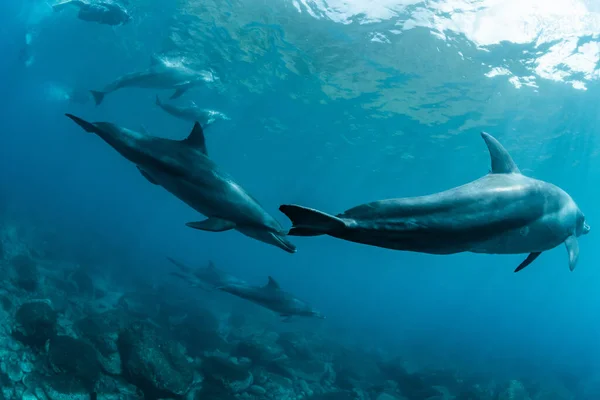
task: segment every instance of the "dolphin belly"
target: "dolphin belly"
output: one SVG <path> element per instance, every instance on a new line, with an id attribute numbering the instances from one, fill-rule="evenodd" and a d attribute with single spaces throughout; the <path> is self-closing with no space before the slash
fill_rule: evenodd
<path id="1" fill-rule="evenodd" d="M 195 210 L 208 217 L 220 218 L 235 223 L 237 231 L 244 228 L 258 230 L 275 231 L 269 220 L 270 216 L 251 198 L 239 190 L 213 176 L 213 178 L 199 179 L 192 182 L 184 178 L 175 177 L 169 174 L 158 171 L 152 168 L 140 167 L 147 173 L 161 186 Z"/>
<path id="2" fill-rule="evenodd" d="M 556 211 L 541 192 L 537 181 L 515 177 L 501 177 L 489 176 L 458 188 L 428 196 L 387 200 L 368 204 L 351 209 L 337 216 L 345 222 L 345 228 L 331 233 L 335 237 L 355 242 L 397 250 L 439 254 L 450 254 L 469 251 L 487 253 L 515 254 L 536 251 L 539 247 L 555 246 L 556 239 L 552 233 L 545 233 L 548 222 L 546 215 Z"/>

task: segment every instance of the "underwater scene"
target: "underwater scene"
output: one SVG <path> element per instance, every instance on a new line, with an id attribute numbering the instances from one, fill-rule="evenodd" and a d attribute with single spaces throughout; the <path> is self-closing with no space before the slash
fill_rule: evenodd
<path id="1" fill-rule="evenodd" d="M 600 400 L 600 238 L 596 231 L 600 218 L 600 0 L 5 0 L 1 1 L 0 120 L 0 400 L 159 399 L 226 400 Z"/>

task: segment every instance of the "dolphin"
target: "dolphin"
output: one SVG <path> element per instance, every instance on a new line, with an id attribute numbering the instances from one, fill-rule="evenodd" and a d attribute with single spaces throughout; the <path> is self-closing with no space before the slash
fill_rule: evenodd
<path id="1" fill-rule="evenodd" d="M 579 256 L 578 237 L 591 231 L 584 215 L 570 196 L 560 188 L 552 184 L 524 176 L 504 147 L 492 135 L 482 132 L 482 137 L 486 144 L 491 158 L 491 173 L 470 183 L 439 193 L 418 197 L 381 200 L 355 207 L 335 216 L 316 210 L 295 205 L 282 205 L 279 209 L 290 218 L 293 226 L 288 235 L 305 236 L 329 235 L 344 240 L 390 249 L 435 254 L 451 254 L 463 252 L 494 254 L 530 254 L 516 269 L 516 273 L 531 264 L 541 253 L 564 243 L 568 253 L 570 270 L 575 269 Z"/>
<path id="2" fill-rule="evenodd" d="M 156 105 L 172 116 L 185 120 L 193 122 L 198 121 L 205 128 L 209 125 L 220 119 L 225 120 L 230 120 L 225 114 L 214 110 L 206 109 L 200 109 L 196 104 L 192 102 L 191 105 L 186 107 L 182 106 L 177 106 L 162 102 L 158 95 L 156 97 Z"/>
<path id="3" fill-rule="evenodd" d="M 78 18 L 85 21 L 113 26 L 126 24 L 132 20 L 132 18 L 124 7 L 115 2 L 103 1 L 90 3 L 78 0 L 67 0 L 53 5 L 52 7 L 55 12 L 58 12 L 69 7 L 73 7 L 79 9 Z"/>
<path id="4" fill-rule="evenodd" d="M 178 61 L 174 62 L 153 57 L 149 68 L 140 72 L 136 72 L 125 74 L 109 84 L 101 91 L 92 90 L 91 92 L 95 100 L 96 105 L 100 105 L 103 101 L 106 95 L 120 89 L 130 87 L 160 89 L 168 90 L 173 88 L 174 92 L 170 99 L 178 98 L 191 88 L 205 83 L 214 82 L 217 78 L 211 71 L 203 70 L 195 70 L 183 65 L 183 63 Z"/>
<path id="5" fill-rule="evenodd" d="M 193 287 L 198 287 L 208 291 L 211 291 L 219 287 L 230 285 L 246 285 L 246 282 L 216 267 L 213 262 L 209 262 L 208 266 L 203 268 L 194 269 L 181 262 L 170 257 L 166 257 L 169 261 L 179 268 L 180 271 L 171 273 L 171 275 L 178 277 L 186 281 Z"/>
<path id="6" fill-rule="evenodd" d="M 288 320 L 293 316 L 299 316 L 314 317 L 324 319 L 325 317 L 319 312 L 314 309 L 307 303 L 299 299 L 290 293 L 283 291 L 275 280 L 269 275 L 267 284 L 263 286 L 254 286 L 246 284 L 229 284 L 218 288 L 218 289 L 247 300 L 273 311 Z"/>
<path id="7" fill-rule="evenodd" d="M 245 235 L 280 248 L 290 253 L 296 253 L 296 247 L 286 239 L 285 232 L 277 221 L 263 209 L 260 204 L 227 174 L 220 169 L 208 156 L 204 134 L 200 124 L 196 122 L 191 133 L 186 139 L 180 140 L 165 139 L 134 131 L 106 122 L 91 123 L 70 114 L 65 115 L 71 119 L 88 132 L 96 134 L 127 159 L 135 164 L 141 173 L 149 182 L 161 186 L 194 209 L 209 218 L 203 221 L 186 223 L 187 226 L 204 231 L 219 232 L 235 229 Z"/>

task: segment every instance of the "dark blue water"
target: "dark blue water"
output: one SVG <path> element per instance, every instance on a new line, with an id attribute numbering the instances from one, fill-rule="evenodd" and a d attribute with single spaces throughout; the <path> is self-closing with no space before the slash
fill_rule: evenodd
<path id="1" fill-rule="evenodd" d="M 8 1 L 2 28 L 0 170 L 3 207 L 12 218 L 50 231 L 65 250 L 92 247 L 103 256 L 102 266 L 135 289 L 142 282 L 161 284 L 169 280 L 168 255 L 198 266 L 210 261 L 252 283 L 263 284 L 269 275 L 327 315 L 327 321 L 298 321 L 298 328 L 403 357 L 411 365 L 481 372 L 487 381 L 547 377 L 568 387 L 558 377 L 574 374 L 579 388 L 597 375 L 600 338 L 596 225 L 599 198 L 597 53 L 584 46 L 598 46 L 594 23 L 600 16 L 576 0 L 562 18 L 523 6 L 522 16 L 514 6 L 462 4 L 363 5 L 310 3 L 313 15 L 289 2 L 214 1 L 130 2 L 134 22 L 116 28 L 79 21 L 73 12 L 52 13 L 44 3 Z M 112 94 L 97 108 L 89 98 L 83 105 L 65 98 L 68 91 L 98 89 L 122 74 L 147 68 L 153 54 L 176 54 L 203 68 L 212 68 L 221 79 L 218 85 L 191 90 L 184 99 L 226 113 L 231 119 L 206 128 L 209 156 L 247 189 L 287 228 L 290 222 L 277 209 L 280 204 L 301 204 L 335 214 L 361 203 L 386 198 L 429 194 L 462 184 L 488 173 L 490 161 L 479 131 L 489 131 L 505 145 L 524 174 L 559 185 L 575 199 L 592 227 L 591 235 L 580 238 L 581 256 L 577 269 L 570 273 L 564 245 L 545 253 L 523 273 L 512 273 L 525 256 L 456 255 L 440 256 L 397 252 L 340 241 L 329 237 L 292 238 L 299 251 L 292 255 L 234 232 L 210 233 L 187 229 L 184 223 L 201 219 L 197 213 L 159 187 L 142 178 L 136 168 L 94 135 L 87 134 L 63 116 L 66 111 L 93 121 L 110 121 L 137 131 L 142 125 L 153 135 L 175 139 L 187 137 L 192 126 L 159 110 L 154 104 L 155 90 L 125 89 Z M 505 18 L 510 28 L 529 20 L 538 36 L 521 40 L 520 33 L 490 40 L 481 24 L 494 32 Z M 584 26 L 557 36 L 556 27 L 577 20 Z M 510 75 L 485 76 L 494 68 L 506 68 Z M 34 54 L 32 65 L 24 66 L 23 51 Z M 511 77 L 526 83 L 531 75 L 534 86 L 514 84 Z M 552 55 L 565 58 L 544 67 Z M 27 31 L 34 35 L 30 46 L 24 44 Z M 586 58 L 590 66 L 579 66 L 577 58 Z M 344 9 L 349 19 L 339 22 Z"/>

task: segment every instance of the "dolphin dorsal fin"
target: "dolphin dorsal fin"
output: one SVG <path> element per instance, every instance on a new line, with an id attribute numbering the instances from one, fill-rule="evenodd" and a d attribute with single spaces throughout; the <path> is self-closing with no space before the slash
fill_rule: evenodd
<path id="1" fill-rule="evenodd" d="M 208 156 L 203 130 L 199 122 L 195 122 L 194 126 L 191 132 L 187 138 L 183 140 L 183 142 L 201 151 L 204 155 Z"/>
<path id="2" fill-rule="evenodd" d="M 509 173 L 521 174 L 517 166 L 508 152 L 496 138 L 484 132 L 480 133 L 487 146 L 491 159 L 491 174 L 511 174 Z"/>
<path id="3" fill-rule="evenodd" d="M 275 290 L 279 290 L 280 288 L 279 284 L 270 276 L 268 278 L 268 282 L 265 287 L 268 289 Z"/>

